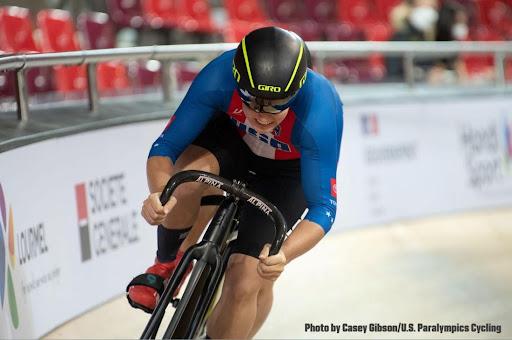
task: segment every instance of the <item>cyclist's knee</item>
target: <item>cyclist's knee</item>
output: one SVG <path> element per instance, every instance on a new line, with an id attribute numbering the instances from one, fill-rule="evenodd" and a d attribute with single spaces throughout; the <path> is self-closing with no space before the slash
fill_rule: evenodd
<path id="1" fill-rule="evenodd" d="M 259 260 L 249 256 L 238 254 L 234 254 L 226 272 L 225 291 L 224 293 L 231 299 L 236 302 L 243 302 L 255 298 L 263 287 L 264 283 L 257 273 L 256 268 Z"/>
<path id="2" fill-rule="evenodd" d="M 217 160 L 213 154 L 204 148 L 193 145 L 189 145 L 176 162 L 174 171 L 176 173 L 187 170 L 199 170 L 209 172 L 215 174 L 219 174 L 219 170 L 220 168 Z M 209 186 L 199 183 L 193 182 L 190 182 L 179 185 L 173 195 L 178 199 L 185 200 L 193 199 L 194 200 L 198 200 L 202 194 Z"/>
<path id="3" fill-rule="evenodd" d="M 222 190 L 212 186 L 207 186 L 203 193 L 203 196 L 210 196 L 219 195 L 223 195 L 223 191 Z"/>
<path id="4" fill-rule="evenodd" d="M 203 184 L 194 182 L 188 182 L 190 183 L 185 183 L 178 186 L 172 195 L 176 197 L 178 201 L 183 200 L 199 200 L 205 188 Z"/>
<path id="5" fill-rule="evenodd" d="M 250 300 L 254 299 L 258 294 L 260 290 L 259 285 L 255 284 L 247 279 L 241 278 L 237 281 L 233 281 L 226 285 L 225 293 L 229 299 L 236 303 L 243 303 Z"/>
<path id="6" fill-rule="evenodd" d="M 220 168 L 218 161 L 214 155 L 209 151 L 201 147 L 193 145 L 189 145 L 176 161 L 175 166 L 175 171 L 177 172 L 187 170 L 200 170 L 205 171 L 216 174 L 219 174 Z"/>

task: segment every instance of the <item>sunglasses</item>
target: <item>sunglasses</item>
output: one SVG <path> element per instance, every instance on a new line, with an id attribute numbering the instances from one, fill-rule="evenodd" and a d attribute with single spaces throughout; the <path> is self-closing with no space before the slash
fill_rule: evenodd
<path id="1" fill-rule="evenodd" d="M 294 98 L 295 94 L 286 98 L 282 99 L 278 99 L 272 100 L 260 98 L 256 97 L 252 95 L 246 90 L 238 88 L 238 92 L 242 101 L 250 108 L 255 111 L 263 113 L 276 114 L 280 113 L 289 107 L 290 101 Z"/>

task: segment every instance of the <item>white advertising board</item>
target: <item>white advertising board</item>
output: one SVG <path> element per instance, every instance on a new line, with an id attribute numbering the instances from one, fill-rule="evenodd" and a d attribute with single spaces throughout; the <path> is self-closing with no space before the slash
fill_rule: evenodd
<path id="1" fill-rule="evenodd" d="M 456 210 L 512 204 L 512 99 L 483 97 L 436 102 L 415 102 L 399 104 L 361 105 L 345 108 L 345 124 L 340 165 L 338 169 L 338 191 L 341 196 L 334 230 L 444 212 L 451 212 Z"/>
<path id="2" fill-rule="evenodd" d="M 154 259 L 156 247 L 156 233 L 154 227 L 148 226 L 140 215 L 140 206 L 147 193 L 145 163 L 149 147 L 164 127 L 164 122 L 152 122 L 100 130 L 38 143 L 0 154 L 0 303 L 2 314 L 0 320 L 0 338 L 33 338 L 38 337 L 79 314 L 120 294 L 130 279 L 144 270 Z"/>

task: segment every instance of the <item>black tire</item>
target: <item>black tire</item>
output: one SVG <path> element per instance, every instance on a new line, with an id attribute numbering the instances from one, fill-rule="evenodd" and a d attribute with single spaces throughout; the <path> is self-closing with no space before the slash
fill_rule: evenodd
<path id="1" fill-rule="evenodd" d="M 199 303 L 205 291 L 204 289 L 209 280 L 211 269 L 209 265 L 206 262 L 200 261 L 195 264 L 190 276 L 191 278 L 176 308 L 175 312 L 165 333 L 164 338 L 179 339 L 192 338 L 196 330 L 190 330 L 191 324 Z M 172 331 L 172 326 L 175 322 L 176 325 Z"/>

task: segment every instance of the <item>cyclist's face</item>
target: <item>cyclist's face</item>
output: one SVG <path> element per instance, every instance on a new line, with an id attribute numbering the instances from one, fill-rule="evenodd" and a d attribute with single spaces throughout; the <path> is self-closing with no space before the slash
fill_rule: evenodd
<path id="1" fill-rule="evenodd" d="M 243 110 L 251 126 L 255 128 L 259 133 L 266 132 L 272 132 L 286 117 L 288 113 L 289 109 L 287 108 L 280 112 L 273 114 L 253 111 L 250 107 L 243 103 Z"/>

